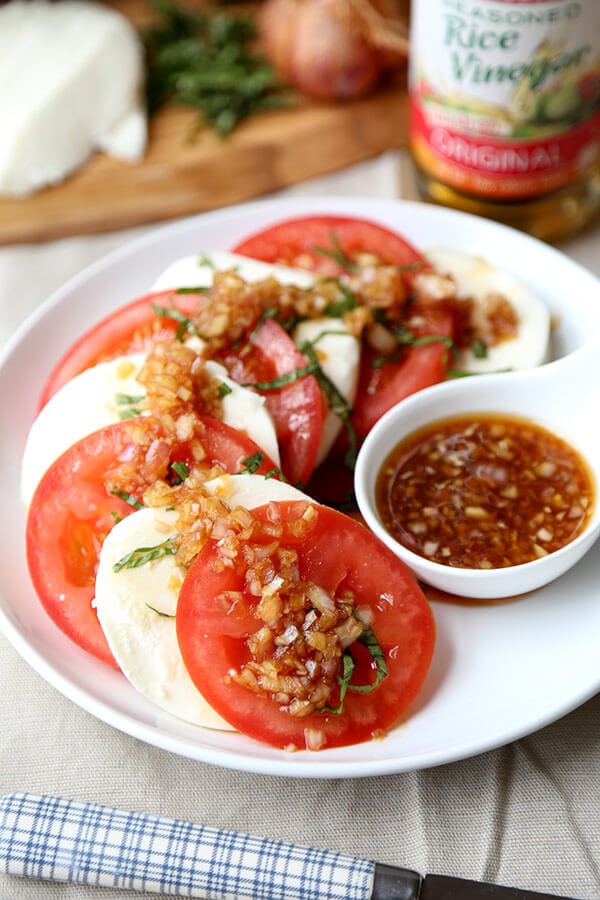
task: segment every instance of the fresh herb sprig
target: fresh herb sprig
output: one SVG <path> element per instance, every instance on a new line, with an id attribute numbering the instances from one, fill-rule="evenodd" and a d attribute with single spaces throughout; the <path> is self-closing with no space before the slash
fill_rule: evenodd
<path id="1" fill-rule="evenodd" d="M 208 125 L 224 138 L 243 120 L 256 113 L 285 106 L 290 102 L 290 91 L 281 85 L 272 66 L 251 48 L 256 34 L 252 18 L 220 10 L 192 10 L 171 0 L 150 0 L 150 5 L 157 15 L 157 21 L 140 32 L 146 55 L 146 90 L 148 110 L 151 115 L 168 100 L 196 109 L 199 113 L 198 127 Z"/>

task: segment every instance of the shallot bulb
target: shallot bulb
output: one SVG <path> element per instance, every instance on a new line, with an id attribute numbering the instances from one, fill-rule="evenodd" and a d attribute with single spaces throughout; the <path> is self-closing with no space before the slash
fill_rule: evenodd
<path id="1" fill-rule="evenodd" d="M 369 92 L 377 82 L 383 70 L 385 55 L 372 38 L 372 27 L 359 9 L 365 7 L 372 16 L 378 15 L 368 3 L 351 0 L 265 0 L 259 15 L 259 30 L 266 54 L 283 79 L 304 93 L 323 99 L 348 99 L 361 96 Z"/>

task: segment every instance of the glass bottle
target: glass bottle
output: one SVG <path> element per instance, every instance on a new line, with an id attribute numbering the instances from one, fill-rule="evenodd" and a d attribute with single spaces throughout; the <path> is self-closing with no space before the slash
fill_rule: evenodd
<path id="1" fill-rule="evenodd" d="M 411 27 L 409 142 L 419 189 L 425 199 L 505 222 L 550 242 L 571 236 L 600 214 L 600 0 L 412 0 Z"/>

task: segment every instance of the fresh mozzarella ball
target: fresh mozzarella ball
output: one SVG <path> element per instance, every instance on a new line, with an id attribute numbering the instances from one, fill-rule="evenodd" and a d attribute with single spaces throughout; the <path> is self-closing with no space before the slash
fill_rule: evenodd
<path id="1" fill-rule="evenodd" d="M 95 602 L 97 614 L 111 650 L 124 675 L 141 694 L 172 715 L 198 725 L 221 729 L 231 728 L 206 702 L 191 680 L 183 663 L 177 642 L 175 614 L 184 572 L 175 562 L 173 555 L 166 555 L 134 568 L 123 568 L 115 572 L 114 565 L 134 549 L 158 546 L 175 534 L 176 511 L 164 508 L 145 508 L 131 514 L 113 528 L 103 543 L 97 572 Z M 225 475 L 207 483 L 208 489 L 231 506 L 241 505 L 250 509 L 273 500 L 308 499 L 306 495 L 286 483 L 256 475 Z"/>
<path id="2" fill-rule="evenodd" d="M 22 499 L 27 507 L 42 476 L 53 461 L 75 442 L 101 428 L 120 421 L 123 413 L 135 408 L 135 404 L 145 396 L 145 388 L 135 379 L 145 360 L 144 354 L 134 354 L 98 364 L 84 371 L 65 384 L 40 411 L 30 430 L 23 457 L 21 484 Z M 206 364 L 208 374 L 217 384 L 225 383 L 231 391 L 222 399 L 223 421 L 228 425 L 246 433 L 275 463 L 279 464 L 279 451 L 274 426 L 263 397 L 231 380 L 222 366 L 209 360 Z"/>
<path id="3" fill-rule="evenodd" d="M 297 325 L 293 333 L 293 339 L 298 346 L 307 341 L 313 342 L 323 371 L 351 406 L 354 402 L 357 392 L 360 358 L 360 340 L 348 332 L 341 318 L 322 317 L 315 319 L 305 320 Z M 324 415 L 322 432 L 317 461 L 318 465 L 326 458 L 343 426 L 341 419 L 329 409 Z"/>
<path id="4" fill-rule="evenodd" d="M 454 362 L 457 368 L 472 372 L 484 372 L 533 368 L 547 361 L 549 350 L 551 323 L 550 314 L 543 302 L 511 275 L 494 267 L 480 257 L 474 256 L 446 247 L 434 247 L 426 250 L 426 256 L 440 275 L 449 275 L 455 280 L 458 294 L 462 298 L 471 298 L 476 302 L 475 317 L 485 322 L 487 305 L 495 296 L 502 295 L 511 303 L 518 319 L 518 334 L 514 339 L 506 340 L 488 348 L 487 356 L 478 359 L 471 350 L 464 350 Z"/>

